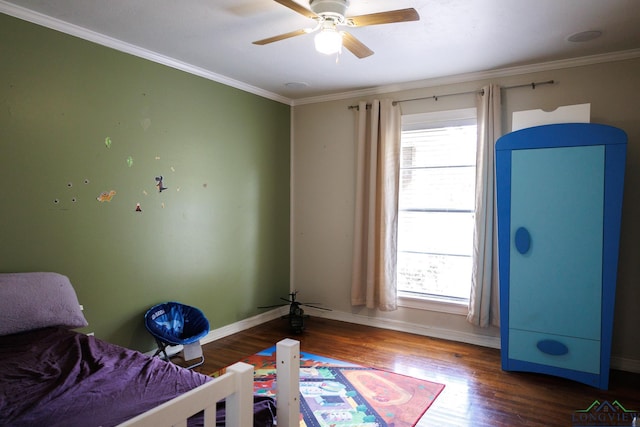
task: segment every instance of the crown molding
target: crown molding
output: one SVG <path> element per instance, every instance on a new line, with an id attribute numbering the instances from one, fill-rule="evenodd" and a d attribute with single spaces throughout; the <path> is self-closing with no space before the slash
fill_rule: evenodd
<path id="1" fill-rule="evenodd" d="M 627 50 L 575 58 L 551 61 L 541 63 L 477 72 L 468 73 L 422 80 L 398 84 L 368 88 L 359 90 L 293 100 L 293 106 L 348 99 L 378 95 L 387 93 L 441 86 L 452 84 L 494 79 L 524 74 L 590 65 L 631 59 L 640 58 L 640 49 Z"/>
<path id="2" fill-rule="evenodd" d="M 492 70 L 468 73 L 363 89 L 305 98 L 291 99 L 208 70 L 99 33 L 31 10 L 5 1 L 0 0 L 0 12 L 8 15 L 126 53 L 170 67 L 253 94 L 292 106 L 372 96 L 387 93 L 483 80 L 493 79 L 517 75 L 631 59 L 640 58 L 640 49 L 635 49 L 588 56 Z"/>
<path id="3" fill-rule="evenodd" d="M 23 7 L 0 0 L 0 12 L 14 17 L 98 44 L 107 47 L 145 59 L 182 71 L 269 99 L 290 105 L 292 101 L 288 98 L 282 96 L 205 69 L 158 53 L 99 33 L 28 9 Z"/>

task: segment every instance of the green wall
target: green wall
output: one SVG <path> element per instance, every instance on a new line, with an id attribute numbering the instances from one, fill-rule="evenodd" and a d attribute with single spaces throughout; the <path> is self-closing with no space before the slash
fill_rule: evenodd
<path id="1" fill-rule="evenodd" d="M 85 329 L 108 341 L 147 351 L 154 345 L 143 327 L 143 314 L 152 304 L 173 299 L 202 308 L 214 329 L 260 313 L 257 306 L 272 302 L 289 291 L 290 107 L 283 104 L 0 14 L 0 240 L 0 272 L 55 271 L 70 276 L 90 325 Z M 110 202 L 98 202 L 101 192 L 116 191 Z M 159 193 L 155 178 L 163 175 L 165 190 Z M 139 202 L 142 212 L 135 211 Z"/>

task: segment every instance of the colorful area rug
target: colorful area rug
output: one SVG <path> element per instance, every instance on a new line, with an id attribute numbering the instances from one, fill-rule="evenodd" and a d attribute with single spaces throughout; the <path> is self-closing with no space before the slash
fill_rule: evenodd
<path id="1" fill-rule="evenodd" d="M 392 426 L 414 426 L 434 401 L 444 388 L 444 385 L 389 372 L 357 365 L 312 354 L 301 352 L 300 363 L 301 427 L 340 427 L 363 426 L 371 427 Z M 276 347 L 274 346 L 242 360 L 255 366 L 254 377 L 254 390 L 255 394 L 275 397 L 276 383 Z"/>

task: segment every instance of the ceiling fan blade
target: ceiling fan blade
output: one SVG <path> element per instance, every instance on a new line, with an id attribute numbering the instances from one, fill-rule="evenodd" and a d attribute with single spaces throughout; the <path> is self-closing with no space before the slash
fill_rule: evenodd
<path id="1" fill-rule="evenodd" d="M 374 52 L 348 32 L 342 31 L 343 39 L 343 46 L 347 49 L 357 57 L 361 59 L 369 56 L 373 54 Z"/>
<path id="2" fill-rule="evenodd" d="M 289 38 L 306 34 L 310 31 L 302 29 L 271 37 L 256 41 L 252 43 L 258 45 L 263 45 L 275 42 Z"/>
<path id="3" fill-rule="evenodd" d="M 292 0 L 273 0 L 280 4 L 308 18 L 314 19 L 319 17 L 312 11 L 304 7 Z"/>
<path id="4" fill-rule="evenodd" d="M 415 9 L 411 8 L 401 9 L 392 11 L 382 12 L 364 15 L 349 17 L 347 21 L 349 25 L 358 27 L 383 24 L 392 23 L 416 21 L 420 19 L 419 15 Z"/>

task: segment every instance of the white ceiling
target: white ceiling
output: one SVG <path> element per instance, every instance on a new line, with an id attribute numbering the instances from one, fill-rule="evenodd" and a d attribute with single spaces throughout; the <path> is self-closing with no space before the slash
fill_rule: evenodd
<path id="1" fill-rule="evenodd" d="M 313 35 L 305 35 L 262 46 L 254 45 L 252 41 L 312 26 L 313 21 L 271 0 L 0 0 L 0 12 L 15 16 L 189 71 L 278 100 L 289 102 L 382 86 L 390 86 L 431 79 L 618 52 L 640 56 L 640 0 L 352 0 L 346 16 L 351 16 L 411 7 L 419 11 L 420 21 L 355 28 L 348 30 L 376 54 L 360 60 L 345 50 L 339 57 L 322 55 L 314 50 Z M 567 35 L 588 30 L 601 30 L 603 36 L 590 42 L 574 43 L 567 41 Z M 295 0 L 307 8 L 307 0 Z"/>

